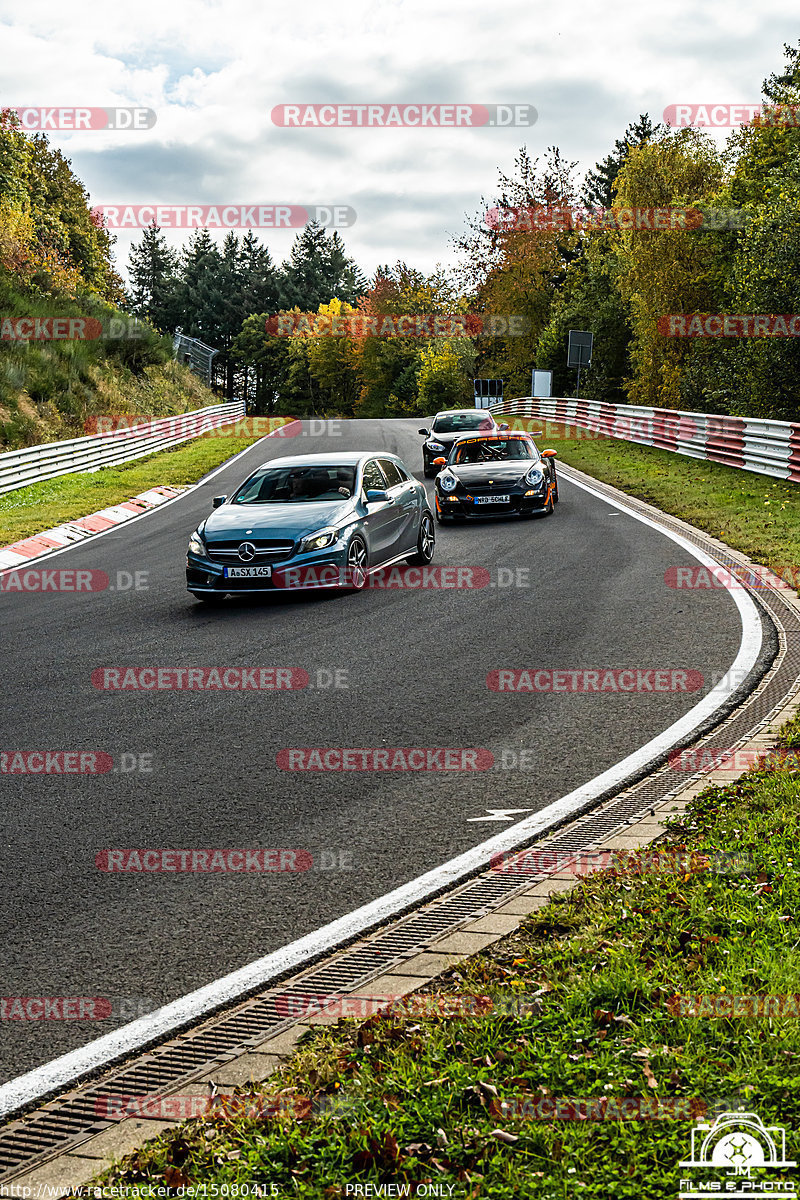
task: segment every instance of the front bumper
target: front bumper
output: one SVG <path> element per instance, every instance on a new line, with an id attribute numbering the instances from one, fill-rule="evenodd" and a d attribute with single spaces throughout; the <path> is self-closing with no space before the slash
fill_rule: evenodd
<path id="1" fill-rule="evenodd" d="M 272 571 L 271 577 L 225 578 L 225 566 L 236 566 L 240 564 L 222 564 L 188 550 L 186 562 L 186 582 L 188 591 L 207 594 L 269 593 L 290 590 L 316 590 L 326 588 L 348 586 L 347 557 L 347 544 L 341 539 L 332 546 L 320 551 L 307 552 L 270 564 Z"/>
<path id="2" fill-rule="evenodd" d="M 484 517 L 495 515 L 523 515 L 543 510 L 548 502 L 550 489 L 546 488 L 543 492 L 528 496 L 522 489 L 503 491 L 498 490 L 497 494 L 510 496 L 507 503 L 476 503 L 476 496 L 491 496 L 488 492 L 474 493 L 466 492 L 459 488 L 454 493 L 443 493 L 437 488 L 435 494 L 435 498 L 438 511 L 441 516 Z"/>

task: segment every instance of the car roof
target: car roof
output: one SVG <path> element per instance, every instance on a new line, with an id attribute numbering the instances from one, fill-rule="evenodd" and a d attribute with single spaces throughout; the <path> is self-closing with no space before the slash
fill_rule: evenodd
<path id="1" fill-rule="evenodd" d="M 284 456 L 263 462 L 258 469 L 274 466 L 305 466 L 350 465 L 356 466 L 363 461 L 375 457 L 388 458 L 401 461 L 397 455 L 380 449 L 365 451 L 343 451 L 339 453 L 318 453 L 302 455 Z"/>
<path id="2" fill-rule="evenodd" d="M 439 410 L 435 415 L 435 417 L 446 415 L 471 415 L 477 413 L 488 416 L 493 417 L 490 409 L 466 408 L 462 409 L 457 409 Z"/>

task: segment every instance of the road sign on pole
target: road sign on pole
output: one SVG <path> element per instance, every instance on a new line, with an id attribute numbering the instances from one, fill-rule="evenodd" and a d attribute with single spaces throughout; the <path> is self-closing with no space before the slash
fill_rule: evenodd
<path id="1" fill-rule="evenodd" d="M 577 367 L 576 399 L 579 395 L 581 366 L 589 366 L 591 361 L 593 342 L 593 333 L 586 331 L 569 330 L 569 334 L 567 366 Z"/>

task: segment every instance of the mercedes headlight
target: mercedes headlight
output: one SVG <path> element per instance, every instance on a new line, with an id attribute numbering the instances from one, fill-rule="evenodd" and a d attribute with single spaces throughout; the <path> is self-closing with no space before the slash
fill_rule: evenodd
<path id="1" fill-rule="evenodd" d="M 427 444 L 429 450 L 436 452 L 443 452 L 447 449 L 444 445 L 435 441 L 429 441 Z"/>
<path id="2" fill-rule="evenodd" d="M 440 475 L 438 481 L 441 488 L 444 492 L 449 493 L 455 490 L 458 481 L 456 476 L 447 471 Z"/>
<path id="3" fill-rule="evenodd" d="M 334 528 L 325 528 L 303 539 L 300 548 L 300 552 L 321 550 L 334 544 L 337 540 L 339 536 L 339 530 Z"/>
<path id="4" fill-rule="evenodd" d="M 198 528 L 190 537 L 188 547 L 191 552 L 197 555 L 204 556 L 206 555 L 206 548 Z"/>

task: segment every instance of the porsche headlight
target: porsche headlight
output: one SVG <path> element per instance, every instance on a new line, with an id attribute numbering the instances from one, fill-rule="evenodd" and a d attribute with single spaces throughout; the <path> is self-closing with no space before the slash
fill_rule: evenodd
<path id="1" fill-rule="evenodd" d="M 427 444 L 428 449 L 435 452 L 444 452 L 447 448 L 442 444 L 435 441 L 429 441 Z"/>
<path id="2" fill-rule="evenodd" d="M 544 473 L 538 466 L 534 466 L 529 470 L 525 476 L 525 482 L 533 487 L 541 486 L 544 480 Z"/>
<path id="3" fill-rule="evenodd" d="M 438 481 L 441 488 L 444 492 L 449 493 L 455 490 L 458 481 L 455 475 L 446 470 L 444 473 L 440 475 Z"/>
<path id="4" fill-rule="evenodd" d="M 303 539 L 300 548 L 300 552 L 321 550 L 334 544 L 340 535 L 338 529 L 332 528 L 325 528 Z"/>
<path id="5" fill-rule="evenodd" d="M 188 548 L 191 552 L 197 555 L 204 556 L 206 555 L 206 548 L 198 529 L 190 536 Z"/>

